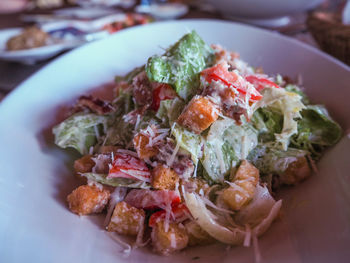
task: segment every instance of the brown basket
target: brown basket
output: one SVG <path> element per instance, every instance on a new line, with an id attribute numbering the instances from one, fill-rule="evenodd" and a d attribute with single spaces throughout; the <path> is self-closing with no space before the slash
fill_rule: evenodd
<path id="1" fill-rule="evenodd" d="M 350 26 L 342 24 L 340 17 L 334 14 L 317 12 L 315 12 L 310 14 L 307 20 L 307 25 L 310 32 L 316 41 L 319 45 L 321 49 L 339 59 L 349 65 L 350 65 Z"/>

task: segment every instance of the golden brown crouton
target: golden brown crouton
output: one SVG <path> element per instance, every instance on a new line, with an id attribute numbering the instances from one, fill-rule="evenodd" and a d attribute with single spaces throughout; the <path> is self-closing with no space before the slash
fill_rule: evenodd
<path id="1" fill-rule="evenodd" d="M 152 170 L 152 187 L 157 189 L 164 190 L 175 190 L 176 185 L 179 181 L 179 177 L 177 173 L 172 169 L 163 165 L 160 164 Z"/>
<path id="2" fill-rule="evenodd" d="M 71 194 L 67 196 L 67 200 L 69 205 L 69 209 L 73 212 L 79 215 L 86 215 L 94 213 L 99 213 L 104 209 L 108 202 L 110 195 L 110 191 L 103 189 L 99 189 L 98 187 L 94 186 L 87 185 L 83 185 L 75 189 Z"/>
<path id="3" fill-rule="evenodd" d="M 223 191 L 222 196 L 224 201 L 230 208 L 234 210 L 238 210 L 248 203 L 252 199 L 254 195 L 257 184 L 259 180 L 259 170 L 247 161 L 243 160 L 237 171 L 237 172 L 233 181 L 229 187 Z"/>
<path id="4" fill-rule="evenodd" d="M 137 235 L 141 228 L 144 223 L 145 218 L 145 214 L 144 210 L 136 208 L 130 205 L 123 201 L 116 204 L 110 222 L 107 227 L 107 230 L 111 232 L 116 232 L 123 235 Z"/>
<path id="5" fill-rule="evenodd" d="M 197 178 L 190 178 L 186 180 L 182 180 L 180 181 L 180 185 L 184 185 L 185 189 L 190 192 L 195 192 L 198 194 L 207 194 L 207 193 L 210 189 L 210 187 L 207 182 L 199 177 L 195 177 Z M 182 187 L 179 187 L 180 192 L 183 196 L 182 190 Z"/>
<path id="6" fill-rule="evenodd" d="M 95 162 L 90 158 L 94 157 L 91 155 L 85 155 L 79 159 L 77 159 L 74 163 L 74 168 L 77 174 L 80 173 L 86 173 L 91 172 L 92 168 L 95 166 Z"/>
<path id="7" fill-rule="evenodd" d="M 173 222 L 169 222 L 168 229 L 165 228 L 165 224 L 164 220 L 158 222 L 152 229 L 151 238 L 153 247 L 156 252 L 164 255 L 168 255 L 173 252 L 180 250 L 186 247 L 188 243 L 189 239 L 188 235 L 184 226 Z"/>
<path id="8" fill-rule="evenodd" d="M 219 111 L 216 105 L 211 102 L 207 97 L 199 96 L 194 96 L 188 105 L 181 114 L 178 119 L 178 123 L 183 126 L 196 133 L 199 134 L 210 126 L 213 122 L 217 120 Z"/>
<path id="9" fill-rule="evenodd" d="M 184 225 L 186 229 L 189 236 L 189 244 L 190 246 L 199 245 L 204 245 L 213 243 L 216 240 L 212 237 L 197 224 L 196 222 L 192 221 L 188 220 L 190 221 L 185 222 Z"/>
<path id="10" fill-rule="evenodd" d="M 158 153 L 158 151 L 156 147 L 149 146 L 149 138 L 145 135 L 141 133 L 139 133 L 134 137 L 133 141 L 134 147 L 140 159 L 150 158 L 154 156 Z"/>
<path id="11" fill-rule="evenodd" d="M 307 159 L 303 156 L 301 157 L 300 157 L 295 161 L 291 163 L 290 163 L 288 167 L 284 173 L 280 178 L 282 184 L 293 185 L 298 183 L 310 176 L 312 171 L 308 163 Z"/>

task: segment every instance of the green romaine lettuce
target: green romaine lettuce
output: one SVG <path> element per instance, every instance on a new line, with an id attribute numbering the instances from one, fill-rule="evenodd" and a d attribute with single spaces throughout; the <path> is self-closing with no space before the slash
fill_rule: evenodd
<path id="1" fill-rule="evenodd" d="M 342 130 L 340 126 L 335 122 L 331 119 L 325 107 L 321 105 L 310 105 L 301 112 L 302 118 L 298 122 L 298 133 L 292 138 L 292 142 L 295 147 L 302 149 L 307 150 L 311 152 L 316 156 L 320 154 L 325 147 L 333 145 L 338 142 L 342 134 Z"/>
<path id="2" fill-rule="evenodd" d="M 152 81 L 170 84 L 174 87 L 179 96 L 185 100 L 189 100 L 195 93 L 199 86 L 199 73 L 204 69 L 211 58 L 212 51 L 194 30 L 181 38 L 180 40 L 167 50 L 165 54 L 160 56 L 158 55 L 149 58 L 146 67 L 147 76 Z"/>
<path id="3" fill-rule="evenodd" d="M 203 137 L 202 139 L 201 135 L 195 134 L 184 128 L 176 124 L 172 127 L 171 133 L 175 138 L 177 143 L 180 147 L 181 148 L 187 151 L 191 154 L 191 158 L 195 165 L 198 163 L 198 159 L 201 157 L 202 153 Z"/>
<path id="4" fill-rule="evenodd" d="M 291 163 L 295 161 L 300 157 L 303 157 L 309 154 L 309 152 L 304 150 L 289 147 L 286 152 L 279 147 L 272 143 L 266 143 L 264 144 L 260 144 L 250 152 L 247 158 L 255 167 L 257 167 L 262 175 L 276 174 L 281 175 L 285 172 L 289 165 Z"/>
<path id="5" fill-rule="evenodd" d="M 121 186 L 122 187 L 137 188 L 141 188 L 145 189 L 150 188 L 150 185 L 142 181 L 135 180 L 126 178 L 107 178 L 107 174 L 87 173 L 80 174 L 85 177 L 89 180 L 99 183 L 115 187 Z"/>
<path id="6" fill-rule="evenodd" d="M 203 156 L 201 160 L 202 164 L 205 169 L 204 177 L 210 177 L 212 181 L 217 182 L 223 181 L 226 175 L 230 172 L 231 168 L 236 166 L 239 160 L 245 159 L 250 151 L 257 145 L 258 141 L 257 135 L 258 133 L 251 124 L 245 123 L 239 126 L 232 120 L 227 118 L 225 119 L 219 120 L 213 123 L 208 133 L 204 147 Z"/>
<path id="7" fill-rule="evenodd" d="M 302 100 L 302 101 L 305 105 L 310 104 L 310 100 L 309 99 L 306 95 L 300 88 L 299 86 L 293 84 L 289 84 L 284 88 L 289 92 L 293 92 L 301 96 Z"/>
<path id="8" fill-rule="evenodd" d="M 283 150 L 287 150 L 288 144 L 289 146 L 291 136 L 297 133 L 298 131 L 297 123 L 296 119 L 301 118 L 300 111 L 305 108 L 305 107 L 301 100 L 301 96 L 293 92 L 289 92 L 282 88 L 266 88 L 261 91 L 263 98 L 259 102 L 254 105 L 255 109 L 266 107 L 280 111 L 283 116 L 283 127 L 281 133 L 275 133 L 275 137 L 277 142 L 281 145 Z"/>
<path id="9" fill-rule="evenodd" d="M 82 154 L 87 154 L 91 146 L 95 145 L 97 141 L 98 137 L 102 135 L 106 129 L 107 122 L 108 120 L 108 116 L 102 116 L 90 113 L 88 114 L 78 113 L 71 116 L 53 128 L 53 133 L 55 136 L 55 144 L 62 148 L 72 147 L 78 151 Z"/>
<path id="10" fill-rule="evenodd" d="M 282 113 L 278 110 L 268 107 L 263 107 L 265 108 L 260 108 L 256 111 L 255 111 L 251 120 L 251 121 L 253 125 L 259 132 L 259 141 L 266 142 L 275 140 L 275 134 L 277 133 L 281 133 L 283 125 L 283 117 Z"/>
<path id="11" fill-rule="evenodd" d="M 160 102 L 160 106 L 156 114 L 156 117 L 160 119 L 162 123 L 166 125 L 171 126 L 174 121 L 176 121 L 185 106 L 185 102 L 178 98 L 167 100 L 163 100 Z"/>

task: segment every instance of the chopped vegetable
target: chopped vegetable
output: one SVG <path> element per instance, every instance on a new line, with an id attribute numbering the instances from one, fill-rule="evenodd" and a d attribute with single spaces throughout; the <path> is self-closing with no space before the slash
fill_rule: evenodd
<path id="1" fill-rule="evenodd" d="M 154 56 L 149 59 L 146 66 L 146 71 L 148 76 L 151 81 L 170 84 L 174 87 L 178 95 L 183 99 L 187 101 L 191 99 L 191 98 L 199 88 L 199 74 L 205 67 L 211 58 L 212 51 L 204 42 L 194 30 L 190 33 L 185 35 L 176 43 L 162 56 Z"/>
<path id="2" fill-rule="evenodd" d="M 131 205 L 138 208 L 148 209 L 152 209 L 159 208 L 165 209 L 180 203 L 181 199 L 179 193 L 175 191 L 169 190 L 151 190 L 137 189 L 139 190 L 134 189 L 129 192 L 124 200 Z"/>

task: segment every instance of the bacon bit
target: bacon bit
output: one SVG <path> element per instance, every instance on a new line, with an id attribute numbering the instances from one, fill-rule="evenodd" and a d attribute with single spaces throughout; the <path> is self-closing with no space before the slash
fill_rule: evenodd
<path id="1" fill-rule="evenodd" d="M 137 123 L 138 118 L 140 118 L 140 116 L 143 116 L 149 106 L 150 105 L 146 105 L 142 107 L 134 110 L 123 116 L 123 119 L 124 121 L 134 125 Z"/>
<path id="2" fill-rule="evenodd" d="M 175 206 L 173 206 L 170 212 L 170 220 L 179 223 L 183 221 L 184 221 L 190 217 L 190 213 L 188 209 L 185 204 L 182 203 Z M 158 222 L 165 219 L 166 217 L 166 212 L 165 210 L 161 210 L 152 214 L 149 219 L 149 225 L 150 227 L 154 227 Z"/>
<path id="3" fill-rule="evenodd" d="M 87 109 L 91 111 L 100 115 L 102 115 L 115 111 L 114 107 L 108 102 L 97 98 L 93 98 L 90 94 L 89 96 L 81 96 L 78 100 L 78 101 L 75 107 L 77 111 Z"/>
<path id="4" fill-rule="evenodd" d="M 177 97 L 177 93 L 175 91 L 170 85 L 163 83 L 152 83 L 153 89 L 153 98 L 152 102 L 151 107 L 154 111 L 157 111 L 159 108 L 161 100 L 172 99 L 176 97 Z"/>
<path id="5" fill-rule="evenodd" d="M 173 207 L 181 202 L 181 198 L 178 192 L 170 190 L 159 190 L 137 189 L 133 189 L 126 196 L 124 201 L 133 206 L 137 208 L 148 209 L 157 209 L 159 208 L 164 209 L 168 206 Z"/>
<path id="6" fill-rule="evenodd" d="M 152 101 L 152 89 L 151 84 L 144 70 L 137 75 L 133 78 L 132 83 L 133 93 L 133 97 L 135 101 L 139 106 L 150 105 Z"/>
<path id="7" fill-rule="evenodd" d="M 115 154 L 113 163 L 109 171 L 107 178 L 125 178 L 134 179 L 146 182 L 151 182 L 151 174 L 145 162 L 135 157 L 128 154 L 120 153 Z"/>

